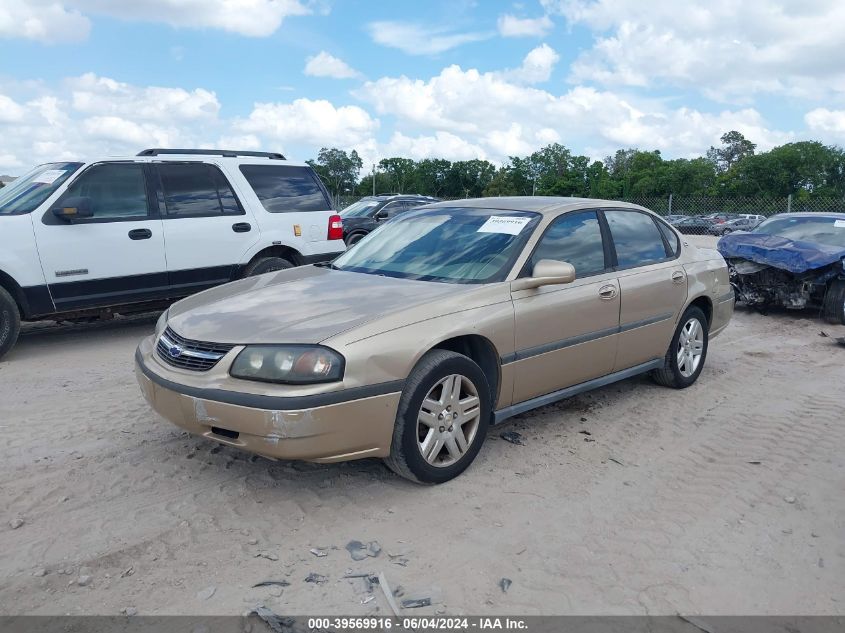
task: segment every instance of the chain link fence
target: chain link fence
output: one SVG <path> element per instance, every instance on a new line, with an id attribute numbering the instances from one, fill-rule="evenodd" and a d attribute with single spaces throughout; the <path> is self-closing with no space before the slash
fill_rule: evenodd
<path id="1" fill-rule="evenodd" d="M 628 197 L 621 200 L 645 207 L 664 217 L 681 232 L 687 234 L 720 236 L 735 230 L 750 230 L 765 219 L 778 213 L 795 212 L 845 212 L 845 198 L 792 196 L 783 197 L 701 196 L 678 196 L 670 195 L 657 197 Z M 362 196 L 338 196 L 335 201 L 337 209 L 342 209 L 359 200 Z"/>

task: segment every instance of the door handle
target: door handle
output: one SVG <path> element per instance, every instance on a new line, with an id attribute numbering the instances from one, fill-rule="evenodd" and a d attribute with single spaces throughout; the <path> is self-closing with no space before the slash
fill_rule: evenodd
<path id="1" fill-rule="evenodd" d="M 243 233 L 251 231 L 251 224 L 244 222 L 242 223 L 236 223 L 232 225 L 232 230 L 237 233 Z"/>
<path id="2" fill-rule="evenodd" d="M 148 229 L 135 229 L 129 231 L 128 235 L 130 239 L 135 240 L 144 240 L 152 238 L 152 232 Z"/>
<path id="3" fill-rule="evenodd" d="M 671 277 L 673 282 L 676 283 L 682 283 L 685 279 L 685 274 L 681 271 L 674 271 Z"/>
<path id="4" fill-rule="evenodd" d="M 616 286 L 612 285 L 605 285 L 599 289 L 599 297 L 603 300 L 611 300 L 617 296 L 617 291 Z"/>

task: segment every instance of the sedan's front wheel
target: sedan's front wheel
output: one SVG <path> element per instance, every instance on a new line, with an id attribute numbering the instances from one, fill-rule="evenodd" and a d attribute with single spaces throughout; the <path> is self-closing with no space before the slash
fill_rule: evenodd
<path id="1" fill-rule="evenodd" d="M 704 313 L 701 309 L 695 306 L 690 306 L 683 315 L 676 330 L 666 355 L 664 367 L 652 372 L 653 379 L 660 385 L 681 389 L 692 385 L 697 379 L 703 368 L 706 357 L 708 345 L 708 322 Z"/>
<path id="2" fill-rule="evenodd" d="M 488 383 L 480 367 L 466 356 L 445 350 L 432 350 L 421 359 L 407 380 L 398 409 L 390 455 L 384 461 L 397 474 L 417 482 L 433 484 L 445 482 L 462 473 L 476 457 L 485 438 L 489 425 L 491 401 Z"/>

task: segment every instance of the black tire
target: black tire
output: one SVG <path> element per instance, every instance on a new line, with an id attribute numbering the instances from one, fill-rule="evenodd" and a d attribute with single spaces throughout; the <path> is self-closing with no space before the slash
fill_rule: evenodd
<path id="1" fill-rule="evenodd" d="M 835 279 L 829 284 L 824 297 L 823 313 L 825 320 L 831 323 L 845 325 L 845 280 L 841 279 Z"/>
<path id="2" fill-rule="evenodd" d="M 691 386 L 698 378 L 705 364 L 709 342 L 709 324 L 703 311 L 695 306 L 690 306 L 684 313 L 680 320 L 667 351 L 663 368 L 652 371 L 651 376 L 657 384 L 667 387 L 681 389 Z M 697 367 L 690 376 L 685 376 L 679 367 L 678 356 L 681 334 L 686 326 L 692 319 L 696 319 L 702 329 L 703 347 Z"/>
<path id="3" fill-rule="evenodd" d="M 389 468 L 399 475 L 412 481 L 425 484 L 437 484 L 446 482 L 461 474 L 474 460 L 481 448 L 490 425 L 491 401 L 489 385 L 483 372 L 478 365 L 466 356 L 446 350 L 431 350 L 419 361 L 406 382 L 398 408 L 390 454 L 384 461 Z M 418 417 L 424 399 L 441 380 L 456 373 L 469 380 L 475 388 L 479 402 L 479 416 L 475 433 L 467 445 L 466 451 L 452 465 L 440 466 L 432 465 L 424 458 L 419 444 Z"/>
<path id="4" fill-rule="evenodd" d="M 294 264 L 285 258 L 272 256 L 259 258 L 250 263 L 244 271 L 243 277 L 249 277 L 290 268 L 294 267 Z"/>
<path id="5" fill-rule="evenodd" d="M 366 236 L 366 233 L 355 233 L 347 237 L 346 242 L 346 246 L 351 246 L 359 242 L 362 238 Z"/>
<path id="6" fill-rule="evenodd" d="M 18 338 L 20 330 L 20 313 L 17 305 L 13 298 L 4 288 L 0 287 L 0 359 L 13 348 Z"/>

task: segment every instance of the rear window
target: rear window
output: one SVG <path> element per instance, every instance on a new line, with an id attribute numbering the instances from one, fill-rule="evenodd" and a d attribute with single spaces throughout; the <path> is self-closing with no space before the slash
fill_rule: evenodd
<path id="1" fill-rule="evenodd" d="M 303 167 L 272 165 L 241 165 L 240 170 L 256 194 L 266 211 L 273 213 L 323 211 L 330 210 L 331 206 L 311 169 Z"/>

